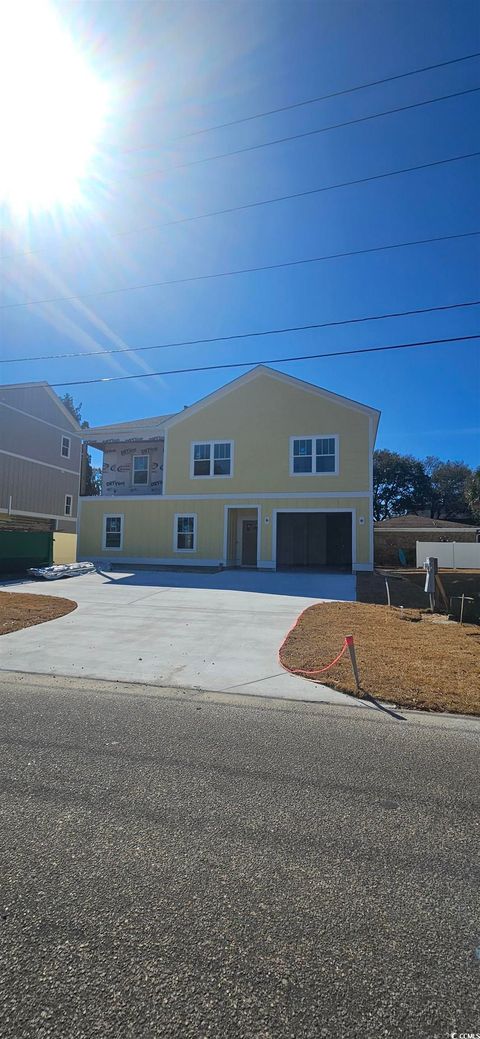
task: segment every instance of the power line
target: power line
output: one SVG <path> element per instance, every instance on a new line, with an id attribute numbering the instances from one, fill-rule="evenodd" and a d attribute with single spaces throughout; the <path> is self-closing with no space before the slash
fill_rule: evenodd
<path id="1" fill-rule="evenodd" d="M 231 157 L 281 144 L 311 137 L 337 129 L 359 124 L 374 120 L 383 117 L 416 109 L 437 103 L 475 93 L 480 90 L 480 86 L 478 86 L 426 100 L 390 109 L 377 113 L 331 124 L 327 126 L 240 148 L 234 150 L 176 164 L 163 168 L 155 168 L 139 174 L 135 172 L 131 175 L 148 177 L 154 174 L 165 174 L 173 171 L 203 164 L 225 158 Z"/>
<path id="2" fill-rule="evenodd" d="M 156 224 L 149 224 L 117 232 L 111 232 L 111 237 L 124 237 L 141 232 L 161 229 L 186 223 L 234 213 L 300 198 L 370 182 L 470 159 L 480 157 L 480 150 L 464 154 L 400 169 L 343 182 L 247 203 L 205 213 L 182 217 Z M 50 300 L 29 301 L 11 304 L 4 304 L 0 309 L 33 305 L 45 302 L 57 302 L 58 299 Z M 18 253 L 0 254 L 0 258 L 13 258 L 17 256 L 32 255 L 45 250 L 38 249 Z M 105 291 L 129 291 L 129 286 L 122 289 Z M 133 288 L 151 287 L 148 285 L 132 286 Z"/>
<path id="3" fill-rule="evenodd" d="M 268 116 L 293 110 L 326 100 L 346 95 L 372 87 L 403 79 L 415 75 L 431 71 L 480 57 L 480 52 L 473 53 L 431 65 L 422 67 L 398 74 L 346 88 L 308 99 L 272 109 L 212 126 L 192 131 L 174 139 L 176 141 L 181 140 L 252 121 Z"/>
<path id="4" fill-rule="evenodd" d="M 0 309 L 75 301 L 140 290 L 218 279 L 253 273 L 257 273 L 311 264 L 330 260 L 391 250 L 413 246 L 472 237 L 480 235 L 480 231 L 472 231 L 459 234 L 440 236 L 417 240 L 355 250 L 350 250 L 321 256 L 233 270 L 146 283 L 68 296 L 51 297 L 37 300 L 24 301 L 20 303 L 1 305 Z"/>
<path id="5" fill-rule="evenodd" d="M 54 388 L 101 383 L 107 383 L 177 374 L 187 374 L 208 371 L 285 363 L 315 359 L 390 351 L 474 340 L 480 339 L 480 334 L 455 337 L 373 347 L 359 348 L 349 350 L 276 358 L 256 360 L 181 369 L 166 370 L 158 372 L 80 380 L 50 384 Z"/>
<path id="6" fill-rule="evenodd" d="M 220 342 L 226 342 L 305 331 L 309 331 L 404 317 L 476 307 L 480 305 L 480 300 L 474 300 L 448 305 L 444 305 L 394 312 L 364 316 L 355 318 L 293 326 L 206 338 L 165 343 L 133 348 L 116 348 L 112 349 L 18 358 L 10 358 L 4 359 L 3 363 L 18 363 L 51 360 L 60 360 L 143 352 L 156 350 L 201 345 L 209 345 Z"/>

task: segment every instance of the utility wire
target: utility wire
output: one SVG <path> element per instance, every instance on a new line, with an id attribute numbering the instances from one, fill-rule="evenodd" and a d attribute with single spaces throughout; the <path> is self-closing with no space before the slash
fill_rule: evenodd
<path id="1" fill-rule="evenodd" d="M 169 375 L 193 373 L 208 371 L 286 363 L 315 359 L 381 352 L 467 341 L 480 339 L 480 334 L 455 337 L 373 347 L 359 348 L 348 350 L 288 357 L 255 360 L 182 369 L 165 370 L 160 372 L 145 373 L 125 376 L 119 376 L 64 382 L 50 385 L 54 388 L 101 383 L 107 383 Z"/>
<path id="2" fill-rule="evenodd" d="M 146 231 L 155 230 L 190 222 L 234 213 L 304 197 L 308 197 L 330 191 L 383 179 L 479 157 L 480 151 L 473 152 L 387 172 L 285 195 L 256 201 L 192 216 L 183 217 L 157 224 L 144 225 L 139 227 L 118 232 L 112 232 L 111 237 L 123 237 Z M 84 298 L 102 293 L 92 293 L 85 296 L 67 297 L 27 301 L 1 305 L 0 309 L 12 308 Z M 126 286 L 121 289 L 107 290 L 103 293 L 130 291 L 136 289 L 151 287 L 149 282 L 144 285 Z M 3 254 L 3 258 L 11 258 L 19 255 L 29 255 L 43 251 L 39 249 L 23 253 Z"/>
<path id="3" fill-rule="evenodd" d="M 63 302 L 69 302 L 133 291 L 204 281 L 294 267 L 336 259 L 361 255 L 407 247 L 473 237 L 480 235 L 479 230 L 459 234 L 434 237 L 406 242 L 335 253 L 326 255 L 278 263 L 214 273 L 140 284 L 76 295 L 53 297 L 13 304 L 6 304 L 2 307 L 15 307 L 30 306 Z"/>
<path id="4" fill-rule="evenodd" d="M 132 175 L 136 176 L 149 177 L 153 175 L 166 174 L 172 171 L 183 169 L 242 154 L 270 147 L 281 144 L 311 137 L 337 129 L 368 122 L 379 118 L 416 109 L 451 99 L 465 96 L 480 91 L 480 86 L 477 86 L 430 99 L 390 109 L 377 113 L 331 124 L 326 126 L 268 141 L 205 157 L 176 164 L 163 168 L 154 167 L 140 173 L 133 171 Z"/>
<path id="5" fill-rule="evenodd" d="M 480 57 L 480 51 L 437 63 L 361 84 L 276 108 L 208 127 L 198 129 L 173 139 L 170 143 L 244 123 L 268 116 L 292 110 L 333 98 L 350 94 L 372 87 L 403 79 L 415 75 L 439 69 L 474 59 Z M 0 252 L 0 258 L 11 258 L 17 256 L 37 254 L 43 250 L 37 249 L 6 254 Z M 121 232 L 112 232 L 112 236 L 128 235 L 139 231 L 151 229 L 151 224 L 137 229 L 133 229 Z M 146 147 L 125 150 L 126 153 L 151 150 Z M 161 224 L 156 226 L 162 227 L 170 224 Z M 199 217 L 186 219 L 201 219 Z"/>
<path id="6" fill-rule="evenodd" d="M 121 348 L 50 355 L 43 355 L 35 357 L 11 358 L 4 359 L 2 363 L 19 363 L 37 361 L 74 359 L 89 357 L 108 356 L 117 354 L 135 353 L 165 349 L 201 345 L 209 345 L 220 342 L 226 342 L 305 331 L 317 330 L 322 329 L 404 317 L 476 307 L 480 305 L 480 300 L 474 300 L 448 305 L 442 305 L 396 312 L 364 316 L 355 318 L 270 329 L 230 335 L 165 343 L 133 348 Z"/>
<path id="7" fill-rule="evenodd" d="M 182 135 L 174 139 L 176 141 L 181 140 L 252 121 L 265 117 L 289 111 L 310 105 L 326 100 L 354 93 L 372 87 L 407 78 L 411 76 L 431 71 L 480 57 L 480 51 L 469 54 L 435 64 L 414 69 L 409 71 L 360 84 L 297 102 L 226 122 L 208 127 L 198 129 Z"/>

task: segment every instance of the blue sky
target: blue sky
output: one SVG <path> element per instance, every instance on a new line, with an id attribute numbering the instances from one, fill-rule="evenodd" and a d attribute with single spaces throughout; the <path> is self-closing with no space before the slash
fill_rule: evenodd
<path id="1" fill-rule="evenodd" d="M 3 212 L 2 302 L 97 291 L 146 282 L 185 277 L 479 229 L 478 158 L 291 201 L 164 228 L 149 225 L 479 150 L 478 93 L 366 123 L 167 173 L 165 167 L 480 85 L 479 59 L 180 141 L 181 134 L 303 99 L 480 50 L 479 5 L 467 2 L 337 3 L 203 3 L 95 3 L 59 4 L 58 10 L 99 73 L 111 83 L 115 99 L 94 177 L 85 187 L 89 205 L 82 211 L 38 213 L 23 223 Z M 140 346 L 440 305 L 479 298 L 479 239 L 472 238 L 204 282 L 167 286 L 71 302 L 0 310 L 0 340 L 4 357 Z M 480 348 L 477 341 L 401 352 L 276 365 L 280 370 L 382 409 L 378 445 L 423 457 L 429 454 L 480 464 Z M 51 383 L 217 363 L 250 362 L 262 359 L 477 333 L 478 313 L 473 309 L 212 345 L 171 348 L 134 355 L 2 365 L 2 382 L 47 380 Z M 228 372 L 177 375 L 70 389 L 91 425 L 177 411 L 247 370 L 247 366 Z M 39 250 L 28 256 L 12 256 L 13 250 Z M 151 228 L 120 237 L 117 231 Z"/>

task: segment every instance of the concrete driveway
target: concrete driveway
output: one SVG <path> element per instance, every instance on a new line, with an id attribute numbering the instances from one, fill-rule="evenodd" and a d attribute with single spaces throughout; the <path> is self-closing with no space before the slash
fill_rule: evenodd
<path id="1" fill-rule="evenodd" d="M 328 688 L 286 673 L 278 663 L 278 648 L 302 609 L 320 600 L 355 600 L 355 577 L 350 575 L 301 573 L 261 573 L 246 571 L 227 571 L 210 574 L 135 571 L 105 572 L 52 582 L 21 581 L 1 586 L 8 590 L 54 595 L 75 599 L 79 609 L 64 618 L 6 635 L 0 639 L 0 669 L 139 682 L 228 692 L 352 704 L 358 701 Z"/>

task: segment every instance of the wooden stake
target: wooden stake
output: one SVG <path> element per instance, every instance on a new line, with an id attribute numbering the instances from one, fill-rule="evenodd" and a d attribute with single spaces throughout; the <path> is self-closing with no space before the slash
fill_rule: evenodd
<path id="1" fill-rule="evenodd" d="M 354 639 L 352 635 L 344 637 L 348 648 L 353 671 L 356 684 L 357 693 L 360 693 L 360 682 L 354 644 Z"/>

